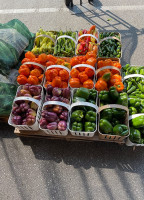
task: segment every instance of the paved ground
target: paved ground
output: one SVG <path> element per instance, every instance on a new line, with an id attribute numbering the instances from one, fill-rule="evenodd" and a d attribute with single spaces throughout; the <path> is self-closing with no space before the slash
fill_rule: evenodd
<path id="1" fill-rule="evenodd" d="M 119 200 L 144 200 L 144 194 L 143 186 L 144 182 L 144 148 L 138 148 L 133 152 L 132 148 L 115 144 L 98 142 L 98 143 L 71 142 L 59 141 L 53 141 L 38 139 L 17 138 L 13 133 L 13 128 L 0 123 L 0 199 L 5 200 L 43 200 L 47 199 L 62 200 L 106 200 L 110 199 Z M 4 23 L 14 18 L 17 18 L 23 21 L 31 31 L 35 32 L 40 27 L 51 30 L 68 29 L 77 30 L 83 28 L 89 28 L 91 24 L 96 24 L 100 30 L 117 30 L 122 34 L 123 52 L 122 64 L 128 63 L 140 65 L 144 64 L 143 48 L 144 40 L 144 4 L 143 0 L 119 0 L 118 2 L 113 0 L 94 0 L 95 9 L 91 10 L 92 7 L 88 6 L 87 1 L 83 0 L 83 7 L 78 6 L 79 1 L 73 0 L 76 5 L 73 11 L 69 11 L 65 6 L 63 0 L 49 0 L 33 1 L 23 0 L 4 1 L 0 0 L 0 23 Z"/>

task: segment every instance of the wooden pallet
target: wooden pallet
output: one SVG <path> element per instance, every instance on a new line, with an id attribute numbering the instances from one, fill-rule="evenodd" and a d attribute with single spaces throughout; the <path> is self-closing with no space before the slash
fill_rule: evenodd
<path id="1" fill-rule="evenodd" d="M 82 141 L 91 142 L 100 141 L 109 142 L 113 142 L 121 144 L 123 144 L 126 142 L 124 141 L 110 141 L 110 140 L 108 141 L 99 139 L 98 134 L 95 134 L 94 137 L 90 137 L 74 136 L 69 133 L 67 136 L 51 135 L 49 135 L 40 130 L 38 131 L 30 131 L 20 130 L 16 128 L 15 128 L 14 132 L 17 136 L 22 137 L 28 137 L 37 138 L 52 139 L 59 139 L 69 141 Z"/>

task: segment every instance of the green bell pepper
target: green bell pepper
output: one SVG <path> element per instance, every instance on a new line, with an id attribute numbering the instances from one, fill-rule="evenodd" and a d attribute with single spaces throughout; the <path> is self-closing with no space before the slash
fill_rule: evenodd
<path id="1" fill-rule="evenodd" d="M 83 124 L 80 122 L 73 122 L 72 125 L 72 130 L 75 131 L 82 131 L 83 129 Z"/>
<path id="2" fill-rule="evenodd" d="M 137 109 L 134 107 L 129 107 L 129 114 L 132 115 L 137 114 Z"/>
<path id="3" fill-rule="evenodd" d="M 100 115 L 102 119 L 107 119 L 105 120 L 111 121 L 112 119 L 112 113 L 113 115 L 112 110 L 111 108 L 107 108 L 107 109 L 102 110 L 100 114 Z"/>
<path id="4" fill-rule="evenodd" d="M 115 135 L 126 136 L 127 135 L 129 131 L 128 132 L 128 127 L 126 125 L 122 124 L 117 124 L 117 125 L 113 127 L 113 134 Z"/>
<path id="5" fill-rule="evenodd" d="M 102 101 L 108 102 L 109 103 L 110 102 L 109 93 L 110 92 L 103 90 L 105 91 L 100 91 L 99 95 L 99 99 Z"/>
<path id="6" fill-rule="evenodd" d="M 85 116 L 85 119 L 90 122 L 96 122 L 96 112 L 91 110 L 87 112 Z"/>
<path id="7" fill-rule="evenodd" d="M 88 91 L 90 91 L 89 95 L 89 99 L 91 99 L 95 101 L 97 96 L 97 91 L 95 89 L 91 89 Z"/>
<path id="8" fill-rule="evenodd" d="M 129 138 L 131 142 L 135 143 L 139 143 L 140 145 L 141 141 L 141 134 L 139 130 L 137 129 L 132 128 L 134 127 L 130 127 L 130 134 Z"/>
<path id="9" fill-rule="evenodd" d="M 131 120 L 132 126 L 135 128 L 139 128 L 144 126 L 144 115 L 140 115 L 142 116 L 139 116 Z"/>
<path id="10" fill-rule="evenodd" d="M 113 117 L 111 122 L 112 126 L 114 126 L 121 123 L 120 122 L 118 119 L 114 118 Z"/>
<path id="11" fill-rule="evenodd" d="M 81 122 L 84 117 L 84 112 L 81 110 L 77 110 L 73 112 L 72 111 L 71 118 L 72 121 Z"/>
<path id="12" fill-rule="evenodd" d="M 113 128 L 112 124 L 107 120 L 105 119 L 100 119 L 99 125 L 100 131 L 104 134 L 112 134 Z"/>
<path id="13" fill-rule="evenodd" d="M 121 93 L 120 93 L 118 98 L 116 104 L 118 104 L 128 107 L 128 98 L 127 93 L 123 92 Z"/>
<path id="14" fill-rule="evenodd" d="M 75 92 L 74 97 L 79 97 L 83 98 L 88 99 L 89 97 L 90 92 L 89 89 L 81 87 L 82 88 L 77 89 L 76 94 Z"/>
<path id="15" fill-rule="evenodd" d="M 115 101 L 116 100 L 119 98 L 119 94 L 114 86 L 110 87 L 109 91 L 109 95 L 111 99 Z"/>
<path id="16" fill-rule="evenodd" d="M 72 102 L 74 103 L 79 102 L 86 102 L 86 99 L 84 98 L 78 97 L 74 97 Z"/>
<path id="17" fill-rule="evenodd" d="M 125 119 L 126 113 L 126 111 L 118 108 L 112 108 L 113 117 L 119 119 Z"/>
<path id="18" fill-rule="evenodd" d="M 93 122 L 85 122 L 85 132 L 94 132 L 96 128 L 96 124 Z"/>

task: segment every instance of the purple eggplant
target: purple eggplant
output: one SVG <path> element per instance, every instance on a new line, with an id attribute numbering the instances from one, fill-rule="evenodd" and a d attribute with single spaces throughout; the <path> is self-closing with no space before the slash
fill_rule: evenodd
<path id="1" fill-rule="evenodd" d="M 53 87 L 53 86 L 49 84 L 50 85 L 47 85 L 46 91 L 48 95 L 52 95 Z"/>
<path id="2" fill-rule="evenodd" d="M 67 125 L 66 121 L 60 121 L 58 124 L 58 130 L 63 131 L 65 131 L 67 129 Z"/>
<path id="3" fill-rule="evenodd" d="M 57 130 L 58 126 L 57 122 L 52 122 L 47 125 L 47 129 L 52 130 Z"/>
<path id="4" fill-rule="evenodd" d="M 15 116 L 12 118 L 12 122 L 16 125 L 21 125 L 22 123 L 22 117 L 20 116 Z"/>
<path id="5" fill-rule="evenodd" d="M 49 122 L 53 122 L 57 120 L 58 118 L 57 114 L 53 112 L 49 112 L 45 110 L 45 111 L 42 112 L 42 117 L 44 118 Z"/>
<path id="6" fill-rule="evenodd" d="M 45 118 L 41 118 L 39 124 L 40 122 L 40 127 L 43 129 L 47 129 L 48 122 L 47 121 Z"/>
<path id="7" fill-rule="evenodd" d="M 62 95 L 64 98 L 70 99 L 71 92 L 70 94 L 70 88 L 63 88 Z"/>
<path id="8" fill-rule="evenodd" d="M 57 87 L 54 87 L 52 92 L 53 96 L 57 96 L 57 97 L 61 96 L 62 92 L 62 89 Z"/>
<path id="9" fill-rule="evenodd" d="M 67 112 L 66 110 L 62 112 L 60 116 L 59 116 L 61 120 L 63 120 L 67 121 L 68 117 L 68 110 Z"/>

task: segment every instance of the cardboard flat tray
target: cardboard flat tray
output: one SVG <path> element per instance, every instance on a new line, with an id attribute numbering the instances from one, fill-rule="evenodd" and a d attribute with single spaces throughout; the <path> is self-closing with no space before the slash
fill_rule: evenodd
<path id="1" fill-rule="evenodd" d="M 82 141 L 91 142 L 100 141 L 109 142 L 113 142 L 121 144 L 124 144 L 125 143 L 124 139 L 123 141 L 107 141 L 100 139 L 99 140 L 98 134 L 95 134 L 94 137 L 86 137 L 78 136 L 74 136 L 69 133 L 68 134 L 67 136 L 51 135 L 49 135 L 40 130 L 38 131 L 28 131 L 20 130 L 16 128 L 15 128 L 14 132 L 17 136 L 24 137 L 42 138 L 47 139 L 59 139 L 69 141 Z"/>

